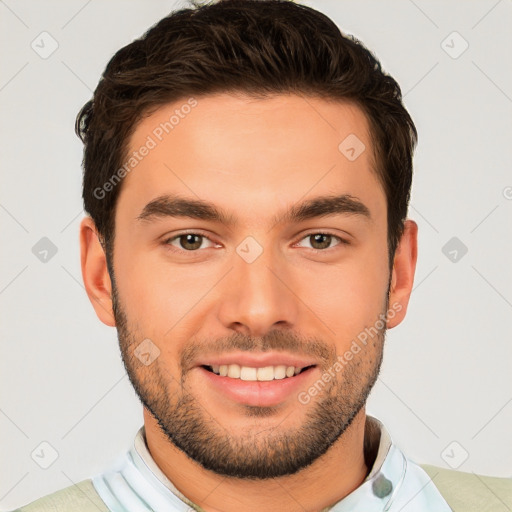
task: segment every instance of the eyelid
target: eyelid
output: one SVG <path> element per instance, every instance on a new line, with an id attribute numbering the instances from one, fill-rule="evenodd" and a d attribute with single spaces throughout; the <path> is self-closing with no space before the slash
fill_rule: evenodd
<path id="1" fill-rule="evenodd" d="M 187 251 L 184 249 L 175 247 L 170 244 L 170 242 L 178 239 L 182 236 L 189 234 L 199 235 L 206 239 L 215 245 L 221 245 L 217 242 L 216 242 L 208 235 L 203 231 L 199 229 L 189 229 L 181 231 L 170 236 L 165 235 L 162 243 L 170 248 L 179 252 L 194 253 L 200 252 L 200 249 L 192 251 Z M 334 249 L 339 245 L 349 245 L 350 241 L 334 233 L 329 230 L 314 229 L 301 235 L 293 245 L 295 246 L 307 237 L 317 234 L 327 235 L 337 239 L 339 243 L 332 247 L 325 249 L 308 248 L 312 251 L 319 252 L 327 252 L 330 250 Z"/>
<path id="2" fill-rule="evenodd" d="M 180 252 L 186 252 L 190 253 L 197 252 L 200 250 L 191 251 L 187 251 L 184 249 L 180 249 L 171 245 L 170 242 L 176 240 L 185 235 L 190 234 L 198 235 L 206 239 L 215 245 L 220 245 L 216 242 L 206 233 L 199 229 L 187 229 L 189 230 L 184 230 L 174 234 L 170 236 L 166 235 L 163 237 L 162 242 L 165 245 Z"/>
<path id="3" fill-rule="evenodd" d="M 294 246 L 306 238 L 313 235 L 318 234 L 327 235 L 337 239 L 339 243 L 332 247 L 325 249 L 323 249 L 307 248 L 318 253 L 324 252 L 324 253 L 334 249 L 340 245 L 349 245 L 350 241 L 346 238 L 344 238 L 338 234 L 333 233 L 329 229 L 325 230 L 319 229 L 314 229 L 302 235 L 294 244 Z"/>

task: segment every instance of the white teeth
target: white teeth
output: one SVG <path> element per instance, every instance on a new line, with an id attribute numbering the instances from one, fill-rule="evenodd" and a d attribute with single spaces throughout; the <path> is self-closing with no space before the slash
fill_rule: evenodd
<path id="1" fill-rule="evenodd" d="M 282 365 L 281 365 L 274 367 L 274 379 L 284 379 L 286 376 L 286 366 Z"/>
<path id="2" fill-rule="evenodd" d="M 240 378 L 241 370 L 239 365 L 235 364 L 230 364 L 232 365 L 228 365 L 228 372 L 227 376 L 233 378 Z"/>
<path id="3" fill-rule="evenodd" d="M 270 381 L 274 379 L 274 370 L 272 366 L 268 366 L 266 367 L 262 367 L 257 369 L 257 380 L 262 381 Z"/>
<path id="4" fill-rule="evenodd" d="M 228 365 L 213 365 L 210 367 L 213 372 L 221 376 L 244 380 L 245 381 L 264 381 L 279 380 L 292 377 L 300 373 L 302 368 L 298 367 L 281 365 L 256 368 L 254 367 L 241 366 L 237 364 L 232 364 Z"/>
<path id="5" fill-rule="evenodd" d="M 257 380 L 257 370 L 256 368 L 248 367 L 241 367 L 240 375 L 240 379 L 243 380 L 249 381 L 253 381 Z"/>

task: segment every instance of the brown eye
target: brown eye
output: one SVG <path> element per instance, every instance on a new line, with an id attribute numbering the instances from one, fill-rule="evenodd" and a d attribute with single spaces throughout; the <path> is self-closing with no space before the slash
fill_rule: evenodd
<path id="1" fill-rule="evenodd" d="M 310 242 L 312 247 L 316 249 L 320 250 L 328 248 L 331 244 L 332 239 L 332 235 L 317 233 L 318 234 L 309 235 Z"/>
<path id="2" fill-rule="evenodd" d="M 191 251 L 195 250 L 201 247 L 202 243 L 204 237 L 202 235 L 194 234 L 184 234 L 177 237 L 179 239 L 181 248 L 186 250 Z"/>
<path id="3" fill-rule="evenodd" d="M 183 256 L 187 253 L 196 252 L 198 255 L 204 252 L 205 249 L 211 249 L 219 246 L 206 235 L 199 232 L 182 232 L 162 241 L 164 246 L 175 254 Z"/>
<path id="4" fill-rule="evenodd" d="M 350 243 L 338 236 L 327 233 L 318 232 L 316 233 L 311 233 L 303 237 L 299 243 L 299 246 L 319 251 L 327 252 L 327 250 L 334 249 L 340 245 L 347 245 Z"/>

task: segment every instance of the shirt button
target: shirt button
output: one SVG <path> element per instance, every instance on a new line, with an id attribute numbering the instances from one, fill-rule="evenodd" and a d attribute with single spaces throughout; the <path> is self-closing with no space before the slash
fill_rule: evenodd
<path id="1" fill-rule="evenodd" d="M 392 482 L 388 479 L 381 473 L 373 480 L 372 486 L 372 490 L 374 495 L 379 498 L 383 498 L 387 496 L 392 492 L 393 486 Z"/>

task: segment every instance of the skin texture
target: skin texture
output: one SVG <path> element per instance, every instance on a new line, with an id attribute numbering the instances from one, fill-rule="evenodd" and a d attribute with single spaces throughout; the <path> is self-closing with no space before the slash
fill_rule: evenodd
<path id="1" fill-rule="evenodd" d="M 375 172 L 368 122 L 358 106 L 289 94 L 258 100 L 241 95 L 218 94 L 197 98 L 197 106 L 173 128 L 124 179 L 115 214 L 114 284 L 108 274 L 105 257 L 93 221 L 87 217 L 81 223 L 81 259 L 85 288 L 101 322 L 117 327 L 123 362 L 143 405 L 147 444 L 156 463 L 183 494 L 207 511 L 319 510 L 338 501 L 359 486 L 369 472 L 363 456 L 365 401 L 381 366 L 385 329 L 397 326 L 405 316 L 413 282 L 417 253 L 417 224 L 407 219 L 390 276 L 388 264 L 386 196 Z M 212 385 L 198 364 L 210 357 L 237 353 L 260 354 L 268 352 L 305 358 L 317 365 L 302 378 L 300 388 L 271 406 L 251 406 L 232 399 Z M 146 204 L 166 193 L 211 202 L 237 222 L 232 225 L 201 219 L 169 217 L 138 218 Z M 365 205 L 371 216 L 343 213 L 294 222 L 275 222 L 274 217 L 297 203 L 317 197 L 348 194 Z M 387 323 L 306 404 L 298 400 L 297 391 L 307 392 L 351 346 L 362 330 L 378 325 L 379 316 L 391 310 Z M 138 125 L 130 141 L 130 151 L 141 147 L 155 128 L 187 100 L 160 107 Z M 366 150 L 352 162 L 337 147 L 351 133 L 364 143 Z M 134 351 L 147 338 L 160 353 L 150 365 L 142 364 Z M 251 236 L 264 252 L 249 264 L 236 249 Z M 190 242 L 176 237 L 185 230 L 207 237 Z M 315 233 L 333 234 L 330 244 L 311 240 Z M 197 240 L 198 250 L 184 249 Z"/>

